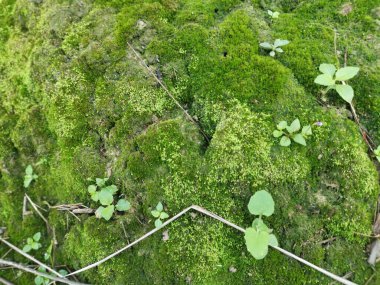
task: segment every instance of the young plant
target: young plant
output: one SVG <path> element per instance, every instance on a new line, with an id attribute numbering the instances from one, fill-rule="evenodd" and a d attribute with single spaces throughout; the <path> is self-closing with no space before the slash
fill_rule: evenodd
<path id="1" fill-rule="evenodd" d="M 276 236 L 272 233 L 272 229 L 268 228 L 268 226 L 262 221 L 262 216 L 271 216 L 274 212 L 274 202 L 272 197 L 266 190 L 262 190 L 255 193 L 250 199 L 248 206 L 249 212 L 260 217 L 255 218 L 252 224 L 252 227 L 247 228 L 245 232 L 245 238 L 247 249 L 253 256 L 256 259 L 263 259 L 267 255 L 269 246 L 278 246 L 278 242 Z"/>
<path id="2" fill-rule="evenodd" d="M 278 12 L 274 12 L 270 10 L 267 11 L 269 16 L 271 16 L 272 19 L 274 19 L 278 18 L 280 13 Z"/>
<path id="3" fill-rule="evenodd" d="M 52 281 L 49 279 L 45 277 L 41 276 L 36 276 L 34 280 L 35 285 L 46 285 L 51 284 Z M 69 273 L 66 270 L 62 269 L 58 270 L 58 272 L 63 276 L 65 276 Z M 38 271 L 43 273 L 47 274 L 47 272 L 45 268 L 41 266 L 38 269 Z"/>
<path id="4" fill-rule="evenodd" d="M 155 221 L 155 227 L 157 228 L 161 227 L 162 223 L 162 220 L 166 219 L 170 216 L 165 212 L 163 210 L 163 204 L 160 202 L 159 202 L 156 207 L 155 210 L 152 210 L 151 213 L 154 216 L 152 217 L 158 218 Z"/>
<path id="5" fill-rule="evenodd" d="M 290 145 L 292 140 L 297 143 L 306 146 L 306 140 L 305 140 L 308 136 L 312 135 L 312 130 L 310 125 L 304 126 L 300 133 L 299 131 L 301 128 L 300 122 L 298 118 L 292 122 L 290 126 L 289 127 L 286 121 L 281 121 L 277 126 L 277 130 L 273 130 L 273 135 L 276 139 L 277 138 L 281 137 L 280 141 L 280 145 L 286 147 Z"/>
<path id="6" fill-rule="evenodd" d="M 359 69 L 358 67 L 344 67 L 337 70 L 333 64 L 326 64 L 324 63 L 319 66 L 319 69 L 322 74 L 318 75 L 314 81 L 316 83 L 320 85 L 327 86 L 327 90 L 324 92 L 327 92 L 332 89 L 335 89 L 342 99 L 349 103 L 351 103 L 354 96 L 354 92 L 352 87 L 344 82 L 354 77 L 358 73 Z M 335 83 L 338 81 L 339 83 Z"/>
<path id="7" fill-rule="evenodd" d="M 28 252 L 30 252 L 33 248 L 33 250 L 37 250 L 42 247 L 41 243 L 39 243 L 39 241 L 41 237 L 41 233 L 40 232 L 36 232 L 38 233 L 34 234 L 32 238 L 27 238 L 27 244 L 23 247 L 23 251 L 27 253 Z"/>
<path id="8" fill-rule="evenodd" d="M 131 206 L 129 202 L 125 199 L 119 199 L 116 205 L 114 205 L 114 196 L 118 190 L 116 185 L 112 185 L 106 186 L 106 182 L 108 181 L 108 178 L 96 178 L 96 184 L 88 186 L 88 191 L 91 195 L 91 199 L 96 202 L 100 202 L 101 206 L 96 210 L 95 215 L 98 218 L 103 218 L 108 221 L 112 217 L 115 210 L 120 211 L 125 211 L 129 210 Z"/>
<path id="9" fill-rule="evenodd" d="M 32 181 L 37 179 L 38 177 L 39 176 L 33 173 L 33 169 L 31 165 L 28 165 L 25 170 L 24 183 L 24 187 L 27 188 L 29 187 Z"/>
<path id="10" fill-rule="evenodd" d="M 380 162 L 380 144 L 377 148 L 377 149 L 374 150 L 375 155 L 378 161 Z"/>
<path id="11" fill-rule="evenodd" d="M 266 50 L 270 50 L 270 51 L 269 55 L 273 57 L 275 56 L 276 52 L 278 52 L 282 53 L 284 51 L 279 47 L 289 44 L 289 41 L 287 40 L 276 39 L 274 43 L 272 44 L 271 44 L 267 42 L 260 43 L 260 47 L 261 47 Z"/>

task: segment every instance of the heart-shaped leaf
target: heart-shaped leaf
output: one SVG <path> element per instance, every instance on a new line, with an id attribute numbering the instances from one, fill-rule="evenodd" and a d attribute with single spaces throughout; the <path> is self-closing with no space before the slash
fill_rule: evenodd
<path id="1" fill-rule="evenodd" d="M 262 259 L 267 255 L 268 251 L 269 240 L 269 236 L 268 232 L 262 231 L 256 231 L 256 230 L 252 228 L 248 228 L 245 232 L 245 238 L 247 249 L 253 256 L 256 259 Z"/>
<path id="2" fill-rule="evenodd" d="M 299 129 L 300 131 L 300 127 L 301 127 L 299 119 L 298 118 L 294 120 L 291 124 L 291 125 L 286 127 L 286 129 L 287 129 L 289 133 L 293 133 L 298 131 Z"/>
<path id="3" fill-rule="evenodd" d="M 28 244 L 24 246 L 22 250 L 24 251 L 22 252 L 30 252 L 32 248 L 31 245 Z"/>
<path id="4" fill-rule="evenodd" d="M 324 74 L 330 75 L 331 77 L 331 79 L 334 75 L 336 71 L 336 67 L 332 64 L 326 64 L 324 63 L 319 66 L 320 73 L 321 71 Z"/>
<path id="5" fill-rule="evenodd" d="M 336 88 L 335 88 L 338 93 L 346 102 L 351 103 L 354 96 L 354 92 L 351 86 L 349 85 L 336 85 Z"/>
<path id="6" fill-rule="evenodd" d="M 120 199 L 117 203 L 116 206 L 116 210 L 121 211 L 125 211 L 129 210 L 131 206 L 129 202 L 130 201 L 128 201 L 124 199 Z"/>
<path id="7" fill-rule="evenodd" d="M 162 221 L 160 219 L 156 219 L 155 223 L 155 227 L 158 228 L 162 226 Z"/>
<path id="8" fill-rule="evenodd" d="M 280 145 L 286 147 L 290 145 L 291 144 L 291 140 L 286 136 L 283 136 L 280 141 Z"/>
<path id="9" fill-rule="evenodd" d="M 153 216 L 153 217 L 158 218 L 160 216 L 160 212 L 156 210 L 152 210 L 151 213 Z"/>
<path id="10" fill-rule="evenodd" d="M 40 232 L 36 232 L 38 233 L 34 234 L 33 238 L 35 242 L 36 241 L 39 241 L 41 237 L 41 233 Z"/>
<path id="11" fill-rule="evenodd" d="M 101 210 L 101 217 L 103 217 L 106 221 L 110 220 L 114 212 L 114 205 L 110 205 L 106 207 Z"/>
<path id="12" fill-rule="evenodd" d="M 97 188 L 96 185 L 92 185 L 88 186 L 88 191 L 90 194 L 94 194 L 95 193 Z"/>
<path id="13" fill-rule="evenodd" d="M 287 122 L 285 121 L 280 121 L 277 126 L 277 129 L 280 130 L 284 130 L 287 126 Z"/>
<path id="14" fill-rule="evenodd" d="M 108 190 L 106 190 L 102 189 L 99 193 L 99 199 L 100 203 L 104 206 L 106 206 L 110 205 L 113 201 L 113 197 L 112 193 Z"/>
<path id="15" fill-rule="evenodd" d="M 348 80 L 352 78 L 358 73 L 359 69 L 358 67 L 345 67 L 338 70 L 335 75 L 335 79 L 341 81 L 343 81 Z"/>
<path id="16" fill-rule="evenodd" d="M 248 206 L 248 208 L 251 214 L 255 215 L 259 215 L 270 216 L 274 213 L 274 202 L 272 197 L 267 191 L 263 190 L 259 191 L 257 191 L 250 199 Z"/>
<path id="17" fill-rule="evenodd" d="M 273 132 L 273 136 L 276 138 L 277 138 L 283 135 L 284 134 L 283 131 L 278 130 L 274 130 Z"/>
<path id="18" fill-rule="evenodd" d="M 160 212 L 163 211 L 163 204 L 160 202 L 159 202 L 156 207 L 156 210 Z"/>
<path id="19" fill-rule="evenodd" d="M 170 216 L 165 212 L 161 212 L 160 217 L 160 219 L 164 220 L 162 219 L 166 219 Z"/>

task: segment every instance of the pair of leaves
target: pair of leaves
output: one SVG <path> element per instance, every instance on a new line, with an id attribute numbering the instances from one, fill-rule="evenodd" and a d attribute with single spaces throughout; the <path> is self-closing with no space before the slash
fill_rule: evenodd
<path id="1" fill-rule="evenodd" d="M 252 227 L 246 229 L 245 238 L 247 249 L 254 257 L 256 259 L 260 259 L 264 258 L 267 254 L 269 245 L 278 246 L 278 241 L 274 234 L 272 234 L 272 230 L 262 221 L 261 216 L 270 216 L 274 213 L 274 201 L 271 195 L 265 190 L 262 190 L 255 193 L 250 199 L 248 206 L 248 208 L 251 214 L 260 216 L 260 217 L 255 219 L 252 224 Z"/>
<path id="2" fill-rule="evenodd" d="M 266 11 L 268 12 L 268 15 L 270 15 L 272 19 L 278 18 L 280 13 L 278 12 L 274 12 L 270 10 Z"/>
<path id="3" fill-rule="evenodd" d="M 41 237 L 41 233 L 40 232 L 36 232 L 38 233 L 34 234 L 32 238 L 27 238 L 27 244 L 23 247 L 23 251 L 26 252 L 30 252 L 33 248 L 33 250 L 37 250 L 43 246 L 39 243 L 39 241 Z"/>
<path id="4" fill-rule="evenodd" d="M 380 144 L 377 148 L 377 149 L 374 150 L 375 155 L 378 161 L 380 162 Z"/>
<path id="5" fill-rule="evenodd" d="M 36 180 L 38 177 L 39 176 L 33 173 L 33 169 L 31 165 L 28 165 L 25 170 L 24 183 L 24 188 L 28 188 L 33 180 Z"/>
<path id="6" fill-rule="evenodd" d="M 156 207 L 155 210 L 152 210 L 151 213 L 154 216 L 152 217 L 158 218 L 155 221 L 155 227 L 157 228 L 161 227 L 162 223 L 162 220 L 169 218 L 169 215 L 165 212 L 163 210 L 163 204 L 160 202 L 159 202 Z"/>
<path id="7" fill-rule="evenodd" d="M 354 92 L 351 86 L 346 84 L 336 84 L 336 81 L 345 81 L 350 79 L 354 77 L 358 73 L 359 69 L 358 67 L 345 67 L 337 70 L 333 64 L 326 64 L 324 63 L 320 65 L 319 69 L 322 74 L 318 75 L 314 81 L 314 83 L 328 87 L 328 90 L 335 89 L 337 92 L 346 102 L 351 103 L 354 96 Z"/>
<path id="8" fill-rule="evenodd" d="M 114 213 L 115 209 L 119 211 L 125 211 L 129 210 L 131 206 L 129 202 L 128 201 L 124 199 L 120 199 L 116 205 L 117 206 L 111 205 L 109 205 L 106 207 L 101 206 L 96 210 L 95 215 L 98 218 L 103 218 L 108 221 L 111 219 Z"/>
<path id="9" fill-rule="evenodd" d="M 260 47 L 264 48 L 262 49 L 270 50 L 270 56 L 274 57 L 276 52 L 280 52 L 281 53 L 283 52 L 282 48 L 279 47 L 289 44 L 289 41 L 287 40 L 276 39 L 274 43 L 272 44 L 271 44 L 267 42 L 260 43 Z"/>
<path id="10" fill-rule="evenodd" d="M 273 130 L 273 136 L 277 138 L 281 137 L 280 141 L 280 145 L 286 147 L 290 145 L 291 143 L 291 139 L 295 142 L 302 145 L 306 146 L 306 142 L 305 138 L 313 134 L 312 133 L 311 126 L 309 125 L 303 127 L 300 133 L 296 133 L 301 129 L 301 125 L 299 119 L 297 118 L 292 122 L 290 126 L 289 127 L 286 121 L 281 121 L 277 126 L 277 130 Z"/>

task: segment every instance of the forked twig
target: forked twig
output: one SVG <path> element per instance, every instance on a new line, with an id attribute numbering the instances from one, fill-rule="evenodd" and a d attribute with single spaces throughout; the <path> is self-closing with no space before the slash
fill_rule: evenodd
<path id="1" fill-rule="evenodd" d="M 136 240 L 122 248 L 102 259 L 98 261 L 83 268 L 73 272 L 65 276 L 69 276 L 74 275 L 85 271 L 95 267 L 118 255 L 119 254 L 157 232 L 169 224 L 185 214 L 191 210 L 195 210 L 234 228 L 240 232 L 245 233 L 245 229 L 205 209 L 201 207 L 196 205 L 192 205 L 174 216 L 163 223 L 161 227 L 152 230 Z M 334 274 L 307 261 L 279 247 L 275 246 L 270 246 L 279 251 L 285 255 L 294 259 L 310 267 L 343 284 L 348 285 L 356 285 L 356 284 L 348 280 Z"/>
<path id="2" fill-rule="evenodd" d="M 80 283 L 76 282 L 66 279 L 50 275 L 43 272 L 37 271 L 33 269 L 27 267 L 27 266 L 10 261 L 2 259 L 0 259 L 0 265 L 6 265 L 15 268 L 40 276 L 59 282 L 71 285 L 87 285 L 84 283 Z"/>
<path id="3" fill-rule="evenodd" d="M 209 138 L 208 137 L 199 124 L 194 119 L 182 106 L 175 98 L 165 85 L 149 67 L 143 60 L 141 57 L 129 42 L 127 42 L 128 45 L 138 59 L 141 65 L 148 70 L 148 71 L 162 88 L 166 93 L 173 101 L 184 113 L 188 120 L 189 120 L 196 125 L 207 142 L 209 142 Z"/>

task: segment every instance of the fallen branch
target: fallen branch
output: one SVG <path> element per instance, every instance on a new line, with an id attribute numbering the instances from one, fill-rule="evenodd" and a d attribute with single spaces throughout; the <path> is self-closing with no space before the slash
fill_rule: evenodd
<path id="1" fill-rule="evenodd" d="M 87 285 L 84 283 L 80 283 L 76 282 L 66 279 L 58 277 L 55 277 L 46 273 L 37 271 L 33 269 L 27 267 L 27 266 L 10 261 L 2 259 L 0 259 L 0 265 L 6 265 L 15 268 L 40 276 L 59 282 L 71 285 Z"/>
<path id="2" fill-rule="evenodd" d="M 191 210 L 195 210 L 234 228 L 240 232 L 245 233 L 245 229 L 205 209 L 201 207 L 196 205 L 192 205 L 174 216 L 163 223 L 161 227 L 152 230 L 136 240 L 122 248 L 102 259 L 98 261 L 83 268 L 66 275 L 69 276 L 77 274 L 98 266 L 101 264 L 114 257 L 145 239 L 157 232 L 166 226 L 185 214 Z M 320 272 L 336 281 L 346 285 L 356 285 L 356 284 L 332 273 L 309 262 L 279 247 L 275 246 L 270 246 L 279 251 L 285 255 L 294 259 Z"/>
<path id="3" fill-rule="evenodd" d="M 0 283 L 4 284 L 5 285 L 14 285 L 14 284 L 1 277 L 0 278 Z"/>

